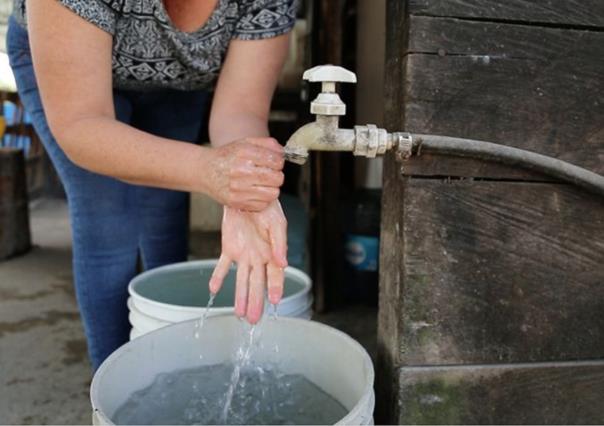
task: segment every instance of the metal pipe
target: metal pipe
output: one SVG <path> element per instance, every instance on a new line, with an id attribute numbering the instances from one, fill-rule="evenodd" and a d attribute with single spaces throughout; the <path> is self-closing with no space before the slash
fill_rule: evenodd
<path id="1" fill-rule="evenodd" d="M 539 172 L 579 186 L 595 194 L 604 196 L 604 176 L 595 173 L 564 161 L 525 150 L 488 142 L 443 136 L 419 134 L 411 134 L 413 155 L 421 155 L 421 153 L 431 153 L 488 160 Z"/>

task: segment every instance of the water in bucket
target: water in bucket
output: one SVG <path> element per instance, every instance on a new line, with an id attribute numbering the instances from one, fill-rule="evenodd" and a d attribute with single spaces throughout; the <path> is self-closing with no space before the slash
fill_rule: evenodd
<path id="1" fill-rule="evenodd" d="M 346 407 L 303 376 L 298 374 L 285 374 L 279 370 L 278 347 L 275 342 L 274 351 L 275 358 L 266 365 L 255 365 L 252 358 L 255 348 L 261 344 L 262 326 L 252 326 L 243 322 L 240 330 L 239 347 L 233 364 L 221 364 L 185 369 L 159 374 L 150 386 L 133 393 L 114 415 L 112 420 L 117 424 L 333 424 L 347 415 Z M 204 314 L 195 325 L 195 339 L 199 340 L 209 310 L 215 298 L 211 296 Z M 270 320 L 277 321 L 277 306 L 273 304 Z"/>
<path id="2" fill-rule="evenodd" d="M 224 400 L 234 367 L 234 364 L 219 364 L 159 374 L 149 387 L 134 393 L 116 412 L 112 420 L 117 424 L 223 424 Z M 334 424 L 348 413 L 345 407 L 302 375 L 289 375 L 270 369 L 264 369 L 260 366 L 250 365 L 242 370 L 237 390 L 233 395 L 226 424 Z"/>

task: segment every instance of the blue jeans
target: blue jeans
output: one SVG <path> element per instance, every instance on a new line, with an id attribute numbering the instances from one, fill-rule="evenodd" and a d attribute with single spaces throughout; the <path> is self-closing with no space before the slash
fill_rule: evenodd
<path id="1" fill-rule="evenodd" d="M 52 135 L 45 117 L 33 67 L 27 32 L 10 17 L 7 38 L 7 49 L 21 99 L 64 186 L 67 196 L 73 236 L 73 264 L 76 294 L 87 339 L 90 359 L 95 370 L 109 354 L 129 339 L 128 311 L 126 303 L 128 282 L 136 275 L 139 254 L 145 269 L 186 260 L 187 253 L 188 207 L 188 193 L 132 185 L 81 168 L 69 160 Z M 208 97 L 206 92 L 165 90 L 145 92 L 114 90 L 115 113 L 118 120 L 155 135 L 182 141 L 195 142 L 200 131 Z"/>

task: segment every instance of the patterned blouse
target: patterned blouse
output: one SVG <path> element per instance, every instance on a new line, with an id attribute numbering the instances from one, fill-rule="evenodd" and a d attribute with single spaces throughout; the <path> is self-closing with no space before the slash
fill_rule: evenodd
<path id="1" fill-rule="evenodd" d="M 218 0 L 216 8 L 202 27 L 191 33 L 184 32 L 176 28 L 168 16 L 162 0 L 57 0 L 62 4 L 80 16 L 113 36 L 113 86 L 118 89 L 149 90 L 160 88 L 170 88 L 184 90 L 207 89 L 215 84 L 231 39 L 255 40 L 273 37 L 289 32 L 295 23 L 298 0 Z M 25 0 L 14 0 L 14 18 L 25 27 Z"/>

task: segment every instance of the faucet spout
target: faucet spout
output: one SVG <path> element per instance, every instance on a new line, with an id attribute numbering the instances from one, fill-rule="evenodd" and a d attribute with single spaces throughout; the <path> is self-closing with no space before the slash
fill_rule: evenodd
<path id="1" fill-rule="evenodd" d="M 353 129 L 338 129 L 338 116 L 317 116 L 316 121 L 305 125 L 298 129 L 290 138 L 287 142 L 285 148 L 285 159 L 301 165 L 306 163 L 310 150 L 323 151 L 353 151 L 355 144 L 355 134 Z"/>

